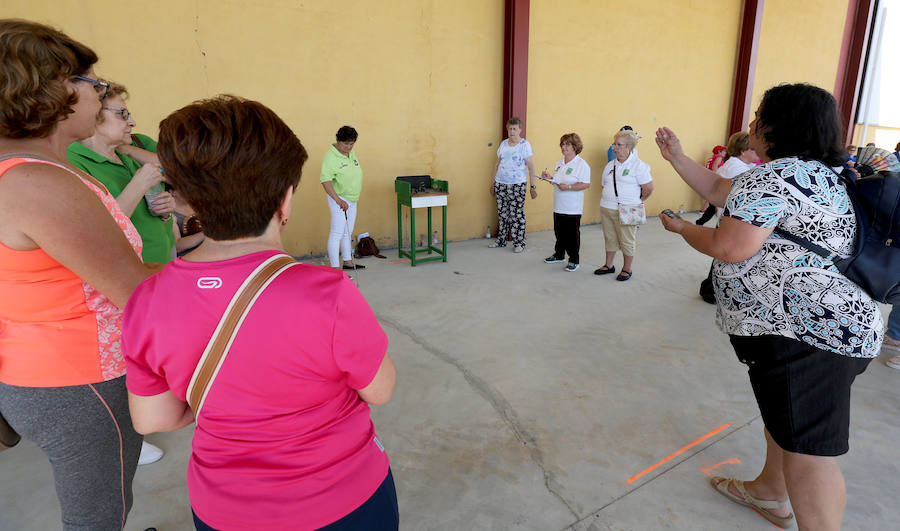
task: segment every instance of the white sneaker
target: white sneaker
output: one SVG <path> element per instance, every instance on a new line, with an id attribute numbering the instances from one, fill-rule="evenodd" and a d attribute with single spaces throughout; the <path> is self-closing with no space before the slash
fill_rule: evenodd
<path id="1" fill-rule="evenodd" d="M 893 357 L 888 359 L 885 363 L 887 366 L 891 368 L 900 370 L 900 356 L 895 356 Z"/>
<path id="2" fill-rule="evenodd" d="M 488 245 L 488 248 L 498 248 L 505 247 L 505 243 L 504 245 L 501 245 L 495 241 Z"/>
<path id="3" fill-rule="evenodd" d="M 164 451 L 158 447 L 144 441 L 142 444 L 141 450 L 138 462 L 138 465 L 144 465 L 153 463 L 158 461 L 164 456 Z"/>
<path id="4" fill-rule="evenodd" d="M 521 253 L 524 251 L 524 247 L 522 246 L 518 246 L 518 245 L 514 247 L 513 252 L 516 253 Z"/>

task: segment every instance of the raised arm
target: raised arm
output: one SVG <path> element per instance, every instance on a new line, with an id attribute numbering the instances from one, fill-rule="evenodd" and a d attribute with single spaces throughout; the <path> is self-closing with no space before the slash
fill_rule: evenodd
<path id="1" fill-rule="evenodd" d="M 144 195 L 148 190 L 162 181 L 163 177 L 159 166 L 155 164 L 144 164 L 135 174 L 129 183 L 122 191 L 116 199 L 120 207 L 127 215 L 131 216 L 134 212 L 140 202 L 144 199 Z"/>
<path id="2" fill-rule="evenodd" d="M 730 181 L 720 178 L 717 174 L 701 165 L 684 154 L 680 141 L 673 131 L 665 126 L 657 130 L 656 142 L 664 159 L 668 161 L 685 182 L 706 200 L 712 204 L 719 207 L 723 206 L 730 190 Z"/>
<path id="3" fill-rule="evenodd" d="M 124 154 L 133 158 L 142 164 L 152 164 L 159 165 L 160 163 L 157 154 L 147 150 L 139 148 L 130 144 L 124 144 L 117 147 L 116 150 Z"/>

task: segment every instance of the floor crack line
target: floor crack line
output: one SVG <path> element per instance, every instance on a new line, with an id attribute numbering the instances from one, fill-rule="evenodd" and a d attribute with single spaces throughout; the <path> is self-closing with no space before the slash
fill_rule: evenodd
<path id="1" fill-rule="evenodd" d="M 528 450 L 532 461 L 538 466 L 543 475 L 545 488 L 557 499 L 561 502 L 576 519 L 580 518 L 577 512 L 568 500 L 560 493 L 556 483 L 555 475 L 546 468 L 544 461 L 543 452 L 535 439 L 522 425 L 515 410 L 502 394 L 486 381 L 473 373 L 457 359 L 428 343 L 409 328 L 404 326 L 392 319 L 377 314 L 378 319 L 410 338 L 414 342 L 441 361 L 454 367 L 464 378 L 471 388 L 484 398 L 498 414 L 514 435 Z"/>
<path id="2" fill-rule="evenodd" d="M 627 491 L 595 510 L 590 512 L 584 519 L 577 520 L 562 531 L 565 531 L 580 523 L 596 517 L 602 511 L 613 504 L 623 499 L 632 493 L 655 481 L 672 470 L 714 445 L 728 438 L 733 434 L 745 428 L 762 416 L 757 415 L 745 423 L 729 431 L 724 435 L 699 448 L 694 452 L 689 455 L 685 454 L 685 457 L 646 481 Z"/>

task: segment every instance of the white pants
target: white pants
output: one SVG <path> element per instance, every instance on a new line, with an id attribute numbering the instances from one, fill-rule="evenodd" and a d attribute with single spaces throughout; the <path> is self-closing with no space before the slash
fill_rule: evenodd
<path id="1" fill-rule="evenodd" d="M 357 207 L 357 203 L 345 200 L 349 206 L 346 212 L 341 209 L 338 203 L 331 198 L 331 196 L 326 196 L 331 214 L 331 224 L 327 247 L 331 267 L 340 267 L 341 263 L 339 253 L 339 248 L 344 261 L 352 261 L 352 251 L 350 237 L 353 231 L 355 222 Z"/>

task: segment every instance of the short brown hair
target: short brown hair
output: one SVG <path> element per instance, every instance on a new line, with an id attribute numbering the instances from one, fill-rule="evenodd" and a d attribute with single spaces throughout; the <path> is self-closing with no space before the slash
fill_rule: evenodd
<path id="1" fill-rule="evenodd" d="M 507 127 L 510 126 L 516 125 L 520 127 L 521 129 L 522 125 L 522 120 L 517 117 L 510 117 L 506 123 Z"/>
<path id="2" fill-rule="evenodd" d="M 205 234 L 214 240 L 228 240 L 262 235 L 279 207 L 288 188 L 298 186 L 308 155 L 301 142 L 286 124 L 270 109 L 258 102 L 227 95 L 221 95 L 214 98 L 195 102 L 172 113 L 160 123 L 158 153 L 166 178 L 193 208 L 203 224 Z"/>
<path id="3" fill-rule="evenodd" d="M 560 139 L 560 147 L 564 144 L 568 143 L 568 144 L 572 145 L 576 154 L 580 154 L 583 149 L 583 143 L 578 134 L 573 132 L 573 133 L 564 134 Z"/>
<path id="4" fill-rule="evenodd" d="M 750 148 L 749 133 L 745 131 L 739 131 L 730 136 L 727 143 L 727 152 L 730 157 L 739 157 L 742 153 Z"/>
<path id="5" fill-rule="evenodd" d="M 70 92 L 63 81 L 69 77 L 86 74 L 98 60 L 97 56 L 91 49 L 53 28 L 29 21 L 13 19 L 0 20 L 0 136 L 11 138 L 41 138 L 49 135 L 58 122 L 73 112 L 73 106 L 78 100 L 77 94 Z"/>

